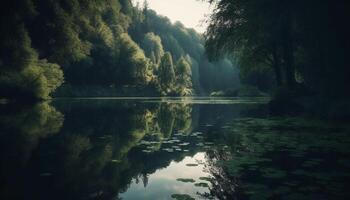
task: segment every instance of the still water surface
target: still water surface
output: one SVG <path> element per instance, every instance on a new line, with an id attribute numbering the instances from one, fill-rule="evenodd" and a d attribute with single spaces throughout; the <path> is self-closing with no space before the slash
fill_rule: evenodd
<path id="1" fill-rule="evenodd" d="M 168 199 L 349 199 L 350 163 L 350 126 L 345 122 L 333 122 L 302 117 L 276 117 L 270 116 L 267 104 L 268 99 L 260 98 L 87 98 L 83 99 L 57 99 L 52 102 L 23 107 L 4 105 L 0 105 L 0 152 L 1 156 L 0 181 L 0 199 L 132 199 L 159 200 Z"/>

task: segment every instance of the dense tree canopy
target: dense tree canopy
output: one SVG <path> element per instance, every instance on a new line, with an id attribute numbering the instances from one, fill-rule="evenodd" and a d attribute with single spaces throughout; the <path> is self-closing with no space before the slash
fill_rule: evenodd
<path id="1" fill-rule="evenodd" d="M 162 90 L 165 94 L 167 93 L 171 93 L 173 88 L 175 84 L 175 74 L 173 60 L 171 54 L 168 52 L 166 52 L 162 58 L 161 61 L 159 69 L 159 78 L 160 86 Z"/>
<path id="2" fill-rule="evenodd" d="M 151 32 L 149 33 L 147 33 L 144 37 L 144 39 L 141 46 L 144 50 L 147 57 L 150 58 L 151 58 L 151 60 L 154 64 L 159 65 L 160 61 L 164 54 L 164 51 L 161 39 L 160 37 Z"/>
<path id="3" fill-rule="evenodd" d="M 192 93 L 192 91 L 190 90 L 188 90 L 188 88 L 192 88 L 192 75 L 191 66 L 189 62 L 183 57 L 181 57 L 178 61 L 176 66 L 176 74 L 177 80 L 178 89 L 177 87 L 178 93 L 180 93 L 182 95 L 188 95 Z"/>
<path id="4" fill-rule="evenodd" d="M 301 85 L 320 94 L 328 96 L 343 96 L 349 81 L 349 59 L 345 56 L 349 50 L 349 30 L 345 28 L 346 21 L 349 17 L 349 2 L 344 0 L 337 1 L 323 0 L 317 2 L 300 0 L 293 1 L 283 0 L 210 0 L 209 2 L 215 5 L 214 13 L 210 17 L 210 25 L 205 35 L 207 51 L 212 58 L 229 53 L 240 59 L 240 65 L 246 73 L 250 71 L 255 74 L 263 69 L 272 68 L 277 85 L 286 87 L 290 90 L 295 90 Z M 271 73 L 266 71 L 265 75 Z"/>
<path id="5" fill-rule="evenodd" d="M 219 75 L 207 65 L 217 65 L 208 61 L 204 52 L 204 39 L 195 30 L 186 28 L 179 22 L 172 24 L 168 18 L 161 16 L 149 9 L 146 1 L 142 7 L 138 5 L 134 6 L 130 0 L 89 1 L 83 0 L 6 0 L 1 8 L 2 15 L 0 23 L 1 29 L 0 42 L 1 52 L 0 97 L 11 98 L 19 98 L 46 99 L 53 94 L 57 96 L 102 95 L 117 95 L 127 87 L 132 95 L 137 95 L 138 91 L 147 91 L 148 95 L 186 95 L 208 93 L 215 89 L 231 87 L 238 82 L 231 79 L 224 79 L 224 83 L 212 81 Z M 238 72 L 229 60 L 218 64 L 223 65 L 228 76 L 237 77 Z M 206 87 L 210 81 L 215 86 Z M 130 88 L 136 89 L 133 93 Z"/>

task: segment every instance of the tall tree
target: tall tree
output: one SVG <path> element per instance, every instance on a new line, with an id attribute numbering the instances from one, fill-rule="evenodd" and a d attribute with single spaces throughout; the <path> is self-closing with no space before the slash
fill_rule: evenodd
<path id="1" fill-rule="evenodd" d="M 166 94 L 172 92 L 175 82 L 175 74 L 173 60 L 171 54 L 168 52 L 166 52 L 162 58 L 159 68 L 159 81 L 161 90 Z"/>
<path id="2" fill-rule="evenodd" d="M 152 61 L 157 65 L 159 65 L 162 57 L 163 57 L 164 53 L 164 51 L 161 39 L 158 35 L 156 35 L 152 32 L 145 34 L 142 44 L 141 45 L 141 46 L 145 52 L 146 56 L 150 58 L 154 57 Z"/>
<path id="3" fill-rule="evenodd" d="M 283 84 L 282 77 L 286 77 L 286 82 L 291 89 L 295 84 L 294 46 L 293 43 L 295 39 L 291 37 L 293 36 L 291 6 L 289 1 L 263 0 L 250 0 L 248 1 L 238 0 L 232 1 L 220 1 L 216 3 L 216 8 L 210 19 L 210 24 L 205 36 L 207 51 L 214 58 L 226 52 L 230 52 L 241 58 L 241 61 L 252 60 L 252 66 L 256 65 L 253 61 L 265 64 L 274 68 L 276 80 L 278 84 Z M 282 58 L 286 70 L 282 70 Z M 285 76 L 280 75 L 282 71 L 285 71 Z M 249 67 L 246 62 L 244 67 Z"/>
<path id="4" fill-rule="evenodd" d="M 176 65 L 176 78 L 177 90 L 180 95 L 181 93 L 181 96 L 184 96 L 192 94 L 192 75 L 191 66 L 189 62 L 183 57 L 181 57 L 178 61 Z"/>
<path id="5" fill-rule="evenodd" d="M 347 78 L 350 73 L 349 66 L 350 60 L 345 56 L 350 51 L 349 38 L 349 31 L 344 25 L 349 17 L 350 5 L 349 1 L 341 0 L 337 1 L 327 0 L 321 0 L 316 2 L 299 0 L 292 1 L 284 0 L 208 0 L 215 5 L 214 13 L 210 16 L 210 25 L 205 35 L 207 51 L 214 58 L 221 54 L 232 53 L 240 58 L 242 67 L 267 66 L 272 67 L 275 73 L 276 81 L 279 85 L 285 85 L 290 89 L 298 89 L 296 81 L 296 73 L 298 77 L 298 81 L 310 89 L 327 96 L 344 96 L 345 86 L 349 82 Z M 350 92 L 345 93 L 349 96 Z"/>

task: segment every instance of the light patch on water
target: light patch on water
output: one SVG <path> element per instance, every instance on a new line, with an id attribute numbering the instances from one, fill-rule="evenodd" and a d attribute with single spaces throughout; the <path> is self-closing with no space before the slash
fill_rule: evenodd
<path id="1" fill-rule="evenodd" d="M 168 167 L 158 170 L 153 174 L 149 175 L 148 184 L 145 188 L 143 184 L 144 183 L 133 181 L 128 190 L 124 193 L 120 194 L 120 197 L 125 200 L 142 199 L 146 200 L 149 199 L 155 200 L 160 199 L 171 199 L 171 194 L 187 194 L 193 197 L 197 197 L 197 192 L 203 193 L 205 192 L 209 192 L 208 188 L 204 187 L 197 187 L 192 183 L 186 183 L 176 180 L 180 178 L 192 179 L 196 181 L 196 182 L 200 182 L 202 177 L 206 177 L 210 175 L 205 172 L 203 164 L 201 165 L 190 167 L 186 166 L 189 164 L 196 163 L 199 161 L 204 162 L 205 160 L 205 152 L 201 152 L 196 154 L 192 157 L 186 156 L 182 161 L 178 162 L 172 161 Z"/>

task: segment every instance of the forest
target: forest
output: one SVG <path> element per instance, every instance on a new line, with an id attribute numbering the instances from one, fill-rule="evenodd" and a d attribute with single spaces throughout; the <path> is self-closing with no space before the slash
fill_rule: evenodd
<path id="1" fill-rule="evenodd" d="M 2 8 L 0 41 L 1 51 L 0 97 L 19 100 L 34 100 L 47 99 L 51 97 L 98 96 L 184 96 L 208 94 L 216 90 L 239 87 L 238 67 L 232 63 L 230 59 L 224 58 L 210 62 L 205 53 L 204 38 L 193 29 L 186 28 L 179 22 L 172 24 L 168 18 L 160 15 L 148 8 L 147 0 L 143 5 L 133 5 L 130 0 L 89 1 L 85 0 L 17 0 L 4 2 Z"/>
<path id="2" fill-rule="evenodd" d="M 306 108 L 314 112 L 325 105 L 335 105 L 326 109 L 350 111 L 347 101 L 349 97 L 349 31 L 346 26 L 349 15 L 349 3 L 344 0 L 337 1 L 323 0 L 316 3 L 308 1 L 248 0 L 221 1 L 207 0 L 214 8 L 208 19 L 209 25 L 205 34 L 199 34 L 193 29 L 187 28 L 180 22 L 172 23 L 167 17 L 159 15 L 149 7 L 146 0 L 142 5 L 133 3 L 129 0 L 90 1 L 86 0 L 16 0 L 4 2 L 2 8 L 0 44 L 1 48 L 0 67 L 0 97 L 4 99 L 29 100 L 48 99 L 52 97 L 138 96 L 273 96 L 272 110 L 287 112 L 291 108 L 292 112 L 297 112 Z"/>
<path id="3" fill-rule="evenodd" d="M 210 24 L 205 35 L 206 50 L 210 58 L 215 60 L 224 55 L 230 54 L 239 60 L 241 73 L 246 75 L 251 82 L 261 88 L 267 87 L 269 79 L 274 79 L 271 106 L 276 112 L 301 112 L 306 110 L 317 114 L 341 117 L 349 116 L 350 110 L 349 100 L 350 94 L 349 86 L 350 64 L 349 56 L 350 48 L 350 30 L 347 25 L 350 18 L 350 2 L 346 0 L 340 0 L 336 1 L 328 0 L 311 1 L 299 0 L 219 0 L 208 0 L 215 8 L 209 19 Z"/>
<path id="4" fill-rule="evenodd" d="M 147 200 L 162 199 L 185 200 L 205 199 L 212 200 L 282 200 L 350 199 L 350 61 L 350 0 L 123 0 L 2 0 L 0 9 L 0 200 L 122 200 Z M 193 25 L 202 14 L 204 18 L 202 29 Z"/>

